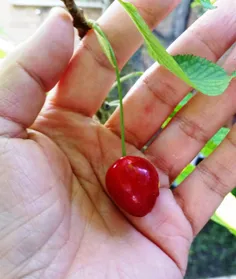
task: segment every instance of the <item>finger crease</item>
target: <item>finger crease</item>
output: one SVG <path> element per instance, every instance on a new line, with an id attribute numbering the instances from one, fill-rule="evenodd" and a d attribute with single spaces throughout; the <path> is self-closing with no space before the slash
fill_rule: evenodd
<path id="1" fill-rule="evenodd" d="M 214 57 L 215 58 L 211 60 L 217 60 L 219 56 L 217 52 L 216 54 L 216 50 L 213 49 L 213 46 L 212 48 L 208 42 L 210 41 L 209 39 L 207 43 L 203 37 L 202 37 L 200 33 L 199 33 L 195 30 L 193 30 L 189 29 L 189 31 L 193 38 L 199 42 L 206 48 L 205 53 L 207 49 L 209 52 L 210 50 L 210 52 Z M 213 41 L 213 38 L 212 39 Z M 218 47 L 218 44 L 217 45 Z"/>
<path id="2" fill-rule="evenodd" d="M 182 115 L 179 115 L 177 114 L 174 119 L 174 123 L 175 121 L 178 125 L 180 129 L 187 137 L 195 140 L 199 143 L 205 143 L 207 142 L 209 138 L 206 134 L 206 131 L 196 122 L 192 121 L 186 117 Z"/>
<path id="3" fill-rule="evenodd" d="M 114 68 L 113 68 L 105 54 L 102 53 L 102 51 L 100 55 L 99 55 L 95 53 L 92 47 L 90 47 L 90 45 L 85 43 L 82 41 L 81 40 L 81 44 L 83 44 L 84 49 L 91 54 L 91 55 L 94 59 L 94 60 L 98 65 L 100 67 L 104 69 L 114 73 Z M 118 66 L 119 64 L 117 60 Z"/>
<path id="4" fill-rule="evenodd" d="M 17 59 L 16 63 L 20 68 L 21 69 L 34 81 L 37 83 L 43 93 L 44 93 L 48 90 L 45 88 L 47 88 L 43 81 L 39 76 L 40 75 L 35 74 L 34 72 L 30 70 L 18 60 Z"/>
<path id="5" fill-rule="evenodd" d="M 200 174 L 203 181 L 206 187 L 213 192 L 220 196 L 221 199 L 224 198 L 228 191 L 229 187 L 230 186 L 226 184 L 218 174 L 209 168 L 206 164 L 202 163 L 196 169 Z"/>
<path id="6" fill-rule="evenodd" d="M 169 84 L 167 82 L 161 81 L 161 79 L 158 80 L 158 83 L 160 83 L 162 88 L 160 90 L 156 90 L 151 86 L 149 81 L 147 77 L 143 79 L 142 78 L 142 82 L 149 92 L 162 103 L 167 106 L 172 110 L 174 109 L 177 103 L 173 100 L 173 96 L 177 96 L 177 92 L 175 88 L 174 88 Z M 170 97 L 171 95 L 171 99 Z"/>

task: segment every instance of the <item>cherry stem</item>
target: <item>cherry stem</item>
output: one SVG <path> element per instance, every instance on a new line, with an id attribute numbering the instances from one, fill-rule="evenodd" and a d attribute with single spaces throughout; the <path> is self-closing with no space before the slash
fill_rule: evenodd
<path id="1" fill-rule="evenodd" d="M 108 39 L 105 34 L 97 23 L 92 20 L 88 21 L 89 26 L 93 29 L 98 37 L 99 41 L 104 52 L 111 64 L 115 70 L 117 83 L 118 94 L 120 107 L 120 114 L 119 112 L 120 118 L 121 139 L 122 155 L 123 157 L 126 156 L 125 134 L 124 114 L 123 105 L 122 85 L 121 82 L 120 72 L 115 54 L 113 49 Z"/>
<path id="2" fill-rule="evenodd" d="M 73 23 L 75 28 L 77 28 L 79 33 L 80 38 L 83 38 L 86 34 L 91 28 L 88 23 L 85 17 L 82 9 L 77 7 L 77 6 L 74 1 L 75 0 L 61 0 L 65 5 L 67 9 L 71 15 L 73 19 Z"/>
<path id="3" fill-rule="evenodd" d="M 124 117 L 123 102 L 122 87 L 120 77 L 120 72 L 118 66 L 118 64 L 116 68 L 115 67 L 117 82 L 117 86 L 119 99 L 120 107 L 120 121 L 121 137 L 122 151 L 122 155 L 123 157 L 126 156 L 125 136 L 125 130 Z"/>

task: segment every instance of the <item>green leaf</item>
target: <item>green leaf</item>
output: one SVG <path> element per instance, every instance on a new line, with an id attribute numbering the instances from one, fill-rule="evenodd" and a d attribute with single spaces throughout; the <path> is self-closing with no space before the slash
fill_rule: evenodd
<path id="1" fill-rule="evenodd" d="M 208 157 L 219 145 L 224 139 L 227 135 L 229 133 L 230 129 L 223 127 L 207 142 L 207 143 L 201 151 L 201 154 L 206 157 Z"/>
<path id="2" fill-rule="evenodd" d="M 107 57 L 110 63 L 113 67 L 114 69 L 115 67 L 115 66 L 111 52 L 110 46 L 107 41 L 105 37 L 104 39 L 103 33 L 102 35 L 98 30 L 95 30 L 95 33 L 101 46 L 103 51 Z"/>
<path id="3" fill-rule="evenodd" d="M 207 157 L 217 148 L 217 144 L 216 144 L 212 141 L 210 139 L 207 143 L 202 149 L 200 153 L 205 157 Z"/>
<path id="4" fill-rule="evenodd" d="M 212 5 L 215 1 L 211 0 L 213 1 L 209 0 L 195 0 L 191 5 L 192 9 L 193 8 L 197 6 L 201 6 L 200 5 L 207 10 L 208 9 L 214 9 L 217 7 Z"/>
<path id="5" fill-rule="evenodd" d="M 191 8 L 195 8 L 196 7 L 201 6 L 200 0 L 195 0 L 195 1 L 191 3 Z"/>
<path id="6" fill-rule="evenodd" d="M 162 128 L 164 128 L 168 125 L 171 120 L 176 114 L 179 110 L 181 110 L 184 105 L 192 98 L 192 93 L 188 93 L 183 99 L 175 108 L 174 110 L 165 121 L 162 125 Z"/>
<path id="7" fill-rule="evenodd" d="M 182 101 L 178 104 L 183 107 L 184 105 L 188 103 L 188 101 L 192 98 L 193 94 L 191 92 L 187 94 L 182 100 Z"/>
<path id="8" fill-rule="evenodd" d="M 232 233 L 235 235 L 236 235 L 236 220 L 235 216 L 236 208 L 236 199 L 231 193 L 227 195 L 219 207 L 214 214 L 211 219 L 217 223 L 225 227 Z"/>
<path id="9" fill-rule="evenodd" d="M 217 95 L 221 92 L 224 92 L 227 88 L 232 78 L 227 74 L 225 70 L 218 65 L 204 58 L 199 57 L 191 55 L 178 55 L 173 57 L 179 65 L 195 86 L 197 90 L 208 95 L 213 96 Z"/>
<path id="10" fill-rule="evenodd" d="M 190 164 L 189 165 L 188 164 L 186 168 L 184 168 L 184 169 L 176 179 L 175 182 L 178 186 L 181 183 L 194 171 L 195 167 L 194 165 Z"/>
<path id="11" fill-rule="evenodd" d="M 231 76 L 232 78 L 236 78 L 236 71 L 234 71 Z"/>
<path id="12" fill-rule="evenodd" d="M 134 5 L 130 3 L 126 2 L 122 0 L 118 0 L 127 12 L 133 21 L 143 37 L 146 44 L 150 56 L 160 64 L 167 68 L 170 71 L 188 84 L 188 85 L 205 94 L 213 96 L 219 95 L 224 92 L 232 78 L 233 77 L 228 76 L 225 71 L 218 66 L 211 62 L 205 59 L 189 55 L 172 57 L 161 44 L 159 41 L 150 30 L 148 26 L 143 19 Z M 194 69 L 203 76 L 204 80 L 200 78 L 195 74 Z M 205 75 L 204 72 L 207 65 L 210 68 Z M 194 67 L 193 63 L 196 63 L 196 66 Z"/>
<path id="13" fill-rule="evenodd" d="M 228 128 L 222 127 L 212 138 L 211 140 L 218 146 L 225 138 L 230 131 L 230 129 Z"/>
<path id="14" fill-rule="evenodd" d="M 213 6 L 210 0 L 200 0 L 200 1 L 202 5 L 205 9 L 215 9 L 216 7 L 217 6 Z"/>

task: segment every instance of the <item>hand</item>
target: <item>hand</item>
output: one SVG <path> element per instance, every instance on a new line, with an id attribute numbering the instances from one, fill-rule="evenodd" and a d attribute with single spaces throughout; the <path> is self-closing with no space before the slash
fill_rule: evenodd
<path id="1" fill-rule="evenodd" d="M 224 197 L 236 184 L 236 131 L 234 126 L 227 138 L 219 148 L 195 170 L 193 174 L 172 193 L 168 185 L 199 151 L 204 144 L 225 122 L 236 110 L 235 80 L 223 95 L 218 97 L 209 97 L 198 94 L 184 107 L 171 123 L 158 137 L 147 150 L 146 155 L 159 170 L 161 182 L 160 195 L 152 212 L 143 218 L 135 218 L 121 213 L 105 193 L 104 177 L 111 164 L 121 156 L 118 110 L 103 127 L 91 118 L 100 106 L 114 81 L 115 75 L 100 48 L 93 32 L 89 32 L 79 46 L 72 59 L 74 33 L 70 16 L 61 10 L 53 13 L 33 38 L 20 46 L 1 63 L 0 80 L 0 225 L 0 277 L 6 279 L 14 278 L 101 279 L 105 278 L 170 279 L 183 278 L 186 268 L 189 248 L 193 238 L 209 219 Z M 139 150 L 157 130 L 173 109 L 189 90 L 185 84 L 160 66 L 154 65 L 129 93 L 124 102 L 127 144 L 128 154 L 143 156 Z M 218 8 L 207 13 L 183 34 L 170 48 L 171 54 L 192 53 L 216 61 L 236 40 L 235 0 L 217 1 Z M 101 18 L 100 23 L 112 43 L 121 68 L 141 43 L 141 38 L 133 24 L 118 4 L 114 3 L 107 13 Z M 135 4 L 151 27 L 157 24 L 180 1 L 136 0 Z M 235 48 L 224 66 L 229 71 L 236 68 Z M 52 90 L 45 102 L 45 93 L 52 89 L 59 80 L 59 84 Z"/>

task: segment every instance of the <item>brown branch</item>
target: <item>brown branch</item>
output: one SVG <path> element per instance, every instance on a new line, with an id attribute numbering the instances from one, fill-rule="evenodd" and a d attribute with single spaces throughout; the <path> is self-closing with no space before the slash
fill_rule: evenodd
<path id="1" fill-rule="evenodd" d="M 77 6 L 74 1 L 75 0 L 61 0 L 65 5 L 67 9 L 73 18 L 74 27 L 78 29 L 80 38 L 81 37 L 82 39 L 91 28 L 88 24 L 85 17 L 82 9 L 77 7 Z"/>

